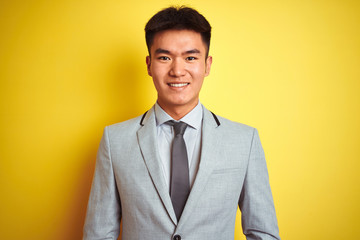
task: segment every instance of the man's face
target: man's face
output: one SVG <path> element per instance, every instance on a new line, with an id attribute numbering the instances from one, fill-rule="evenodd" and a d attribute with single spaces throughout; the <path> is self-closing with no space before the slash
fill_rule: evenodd
<path id="1" fill-rule="evenodd" d="M 204 79 L 209 73 L 212 61 L 210 56 L 206 57 L 207 48 L 203 42 L 200 33 L 189 30 L 166 30 L 156 34 L 153 41 L 150 51 L 151 55 L 146 58 L 147 67 L 148 73 L 153 79 L 154 84 L 158 94 L 158 103 L 167 113 L 181 110 L 185 114 L 193 109 L 197 105 L 199 97 L 199 93 Z"/>

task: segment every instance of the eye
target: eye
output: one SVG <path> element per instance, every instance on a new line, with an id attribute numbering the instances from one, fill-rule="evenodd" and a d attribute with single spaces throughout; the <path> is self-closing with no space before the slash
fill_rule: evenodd
<path id="1" fill-rule="evenodd" d="M 161 56 L 157 58 L 160 60 L 166 61 L 171 59 L 170 58 L 166 56 Z"/>
<path id="2" fill-rule="evenodd" d="M 198 58 L 191 56 L 189 57 L 187 57 L 186 60 L 191 61 L 196 60 Z"/>

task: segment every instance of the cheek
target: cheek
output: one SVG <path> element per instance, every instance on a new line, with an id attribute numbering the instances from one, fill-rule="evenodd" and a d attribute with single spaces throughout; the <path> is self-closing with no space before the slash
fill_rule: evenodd
<path id="1" fill-rule="evenodd" d="M 201 65 L 199 65 L 194 68 L 193 69 L 193 75 L 196 79 L 201 80 L 205 77 L 205 66 Z"/>
<path id="2" fill-rule="evenodd" d="M 165 77 L 166 75 L 166 68 L 163 66 L 159 66 L 158 64 L 154 64 L 151 69 L 153 78 L 157 78 L 155 79 L 159 80 Z"/>
<path id="3" fill-rule="evenodd" d="M 157 69 L 154 68 L 152 71 L 152 78 L 154 85 L 157 90 L 158 91 L 162 91 L 166 86 L 166 73 Z"/>
<path id="4" fill-rule="evenodd" d="M 206 72 L 206 68 L 207 66 L 205 61 L 200 62 L 202 63 L 199 62 L 197 65 L 197 72 L 200 74 L 204 75 Z"/>

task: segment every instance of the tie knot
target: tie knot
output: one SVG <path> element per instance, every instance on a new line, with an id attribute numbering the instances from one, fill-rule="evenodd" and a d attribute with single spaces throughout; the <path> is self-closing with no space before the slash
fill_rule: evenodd
<path id="1" fill-rule="evenodd" d="M 175 135 L 183 135 L 187 127 L 187 124 L 184 122 L 176 122 L 172 120 L 171 120 L 167 122 L 168 124 L 173 126 L 174 127 Z"/>

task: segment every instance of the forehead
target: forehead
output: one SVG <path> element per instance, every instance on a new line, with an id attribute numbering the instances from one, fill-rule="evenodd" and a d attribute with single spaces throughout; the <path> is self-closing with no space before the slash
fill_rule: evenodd
<path id="1" fill-rule="evenodd" d="M 182 51 L 186 51 L 194 49 L 198 49 L 201 53 L 205 52 L 206 47 L 203 41 L 200 33 L 190 30 L 176 30 L 172 29 L 170 30 L 166 30 L 156 33 L 154 37 L 153 43 L 151 47 L 151 52 L 153 53 L 159 48 L 167 50 L 171 52 Z"/>

